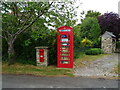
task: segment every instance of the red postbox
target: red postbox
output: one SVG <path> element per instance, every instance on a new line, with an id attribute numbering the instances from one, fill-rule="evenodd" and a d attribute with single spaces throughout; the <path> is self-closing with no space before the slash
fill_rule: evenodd
<path id="1" fill-rule="evenodd" d="M 57 41 L 57 67 L 60 68 L 73 68 L 74 51 L 73 46 L 74 48 L 73 40 L 73 36 L 72 27 L 64 26 L 60 27 L 56 30 L 58 30 Z"/>
<path id="2" fill-rule="evenodd" d="M 44 49 L 39 49 L 39 60 L 40 62 L 44 62 Z"/>

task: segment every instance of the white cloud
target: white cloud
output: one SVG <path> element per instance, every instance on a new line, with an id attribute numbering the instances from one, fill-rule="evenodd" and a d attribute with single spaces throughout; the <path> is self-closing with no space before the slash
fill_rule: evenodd
<path id="1" fill-rule="evenodd" d="M 97 11 L 103 14 L 107 12 L 111 12 L 118 13 L 118 3 L 120 0 L 76 0 L 76 6 L 79 5 L 79 8 L 77 10 L 78 16 L 77 14 L 78 22 L 76 23 L 81 23 L 80 18 L 81 20 L 80 15 L 80 13 L 83 11 L 85 11 L 85 14 L 88 10 L 92 10 Z M 84 14 L 83 17 L 84 19 Z"/>
<path id="2" fill-rule="evenodd" d="M 118 3 L 120 0 L 81 0 L 79 1 L 83 3 L 81 6 L 80 4 L 81 8 L 81 12 L 82 10 L 86 11 L 91 10 L 98 11 L 102 13 L 104 13 L 108 11 L 109 12 L 113 12 L 118 13 Z"/>

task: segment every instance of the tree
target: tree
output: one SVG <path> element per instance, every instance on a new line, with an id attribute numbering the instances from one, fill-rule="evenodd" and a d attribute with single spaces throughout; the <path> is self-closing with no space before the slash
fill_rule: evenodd
<path id="1" fill-rule="evenodd" d="M 47 18 L 46 22 L 47 20 L 46 25 L 49 26 L 50 26 L 54 28 L 55 29 L 56 29 L 61 26 L 72 26 L 72 27 L 76 24 L 76 20 L 73 18 L 76 17 L 76 13 L 77 14 L 75 10 L 75 9 L 79 7 L 75 6 L 77 7 L 73 6 L 75 5 L 75 2 L 71 1 L 73 2 L 58 2 L 54 3 L 53 7 L 55 8 L 51 8 L 51 14 L 46 14 L 45 17 Z M 55 9 L 56 8 L 58 9 Z"/>
<path id="2" fill-rule="evenodd" d="M 76 47 L 80 47 L 81 43 L 81 37 L 80 28 L 80 24 L 77 25 L 73 27 L 74 39 L 74 46 Z"/>
<path id="3" fill-rule="evenodd" d="M 14 60 L 15 60 L 15 56 L 14 43 L 17 37 L 30 28 L 39 18 L 40 17 L 44 14 L 50 12 L 47 10 L 49 10 L 53 2 L 49 3 L 49 2 L 42 3 L 44 2 L 3 2 L 2 5 L 2 11 L 1 11 L 3 20 L 2 23 L 2 35 L 1 37 L 5 39 L 7 41 L 8 45 L 8 51 L 9 61 L 9 65 L 13 64 Z"/>
<path id="4" fill-rule="evenodd" d="M 116 35 L 117 39 L 120 38 L 120 34 L 119 36 L 120 32 L 120 19 L 118 14 L 111 12 L 109 13 L 104 13 L 104 15 L 98 17 L 99 24 L 101 28 L 102 31 L 101 32 L 102 35 L 105 31 L 113 32 L 114 35 Z"/>
<path id="5" fill-rule="evenodd" d="M 86 17 L 88 18 L 84 18 L 86 19 L 82 22 L 80 30 L 81 34 L 82 39 L 83 38 L 87 38 L 93 42 L 94 45 L 96 42 L 97 42 L 100 35 L 101 30 L 100 29 L 100 25 L 99 27 L 98 20 L 96 18 L 92 17 Z"/>
<path id="6" fill-rule="evenodd" d="M 84 16 L 87 17 L 97 17 L 101 15 L 101 13 L 96 11 L 90 10 L 86 12 L 88 13 Z"/>
<path id="7" fill-rule="evenodd" d="M 88 12 L 87 10 L 87 14 L 84 10 L 81 14 L 81 19 L 82 17 L 81 21 L 83 21 L 85 19 L 83 18 L 92 17 L 96 18 L 101 15 L 101 13 L 96 11 L 90 10 Z"/>

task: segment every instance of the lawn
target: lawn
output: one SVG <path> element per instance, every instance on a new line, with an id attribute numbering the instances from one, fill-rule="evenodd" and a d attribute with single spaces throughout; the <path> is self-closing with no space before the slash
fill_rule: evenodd
<path id="1" fill-rule="evenodd" d="M 3 63 L 2 66 L 2 73 L 5 74 L 25 74 L 29 75 L 44 76 L 73 76 L 73 69 L 59 69 L 55 66 L 41 67 L 30 65 L 19 64 L 17 63 L 13 65 L 9 66 L 8 65 L 7 63 Z"/>

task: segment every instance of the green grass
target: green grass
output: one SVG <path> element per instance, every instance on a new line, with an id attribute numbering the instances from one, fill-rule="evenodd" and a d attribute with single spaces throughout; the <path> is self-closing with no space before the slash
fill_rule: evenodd
<path id="1" fill-rule="evenodd" d="M 41 67 L 31 65 L 27 65 L 19 64 L 18 63 L 10 66 L 7 65 L 7 63 L 3 63 L 2 66 L 2 73 L 5 74 L 27 74 L 41 76 L 73 76 L 73 69 L 65 69 L 63 68 L 64 69 L 59 69 L 55 66 Z"/>
<path id="2" fill-rule="evenodd" d="M 119 65 L 117 65 L 113 68 L 112 73 L 115 73 L 120 75 L 120 63 L 117 64 Z M 119 77 L 120 77 L 120 76 L 119 75 Z"/>

